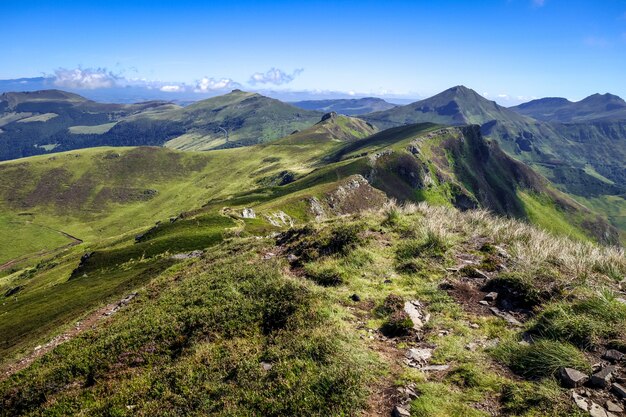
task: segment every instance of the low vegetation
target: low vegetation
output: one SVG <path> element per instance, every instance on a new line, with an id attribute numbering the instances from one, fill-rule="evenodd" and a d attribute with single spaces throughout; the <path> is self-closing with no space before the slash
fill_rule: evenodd
<path id="1" fill-rule="evenodd" d="M 286 229 L 276 237 L 250 235 L 244 230 L 238 236 L 226 232 L 226 242 L 208 248 L 202 256 L 166 265 L 135 284 L 139 294 L 127 305 L 98 326 L 80 333 L 0 383 L 1 415 L 66 415 L 80 412 L 92 415 L 358 415 L 363 411 L 388 413 L 402 398 L 384 393 L 409 386 L 417 395 L 406 406 L 416 416 L 483 416 L 496 414 L 515 416 L 572 416 L 578 412 L 555 377 L 563 366 L 589 372 L 595 354 L 609 347 L 623 349 L 625 307 L 616 295 L 626 272 L 626 260 L 620 250 L 556 236 L 523 223 L 478 211 L 460 212 L 454 209 L 424 205 L 390 205 L 386 209 L 345 216 Z M 495 305 L 514 314 L 522 325 L 514 327 L 477 302 L 489 291 L 500 291 Z M 429 366 L 441 366 L 428 371 L 424 364 L 407 365 L 403 359 L 410 348 L 430 351 Z M 423 326 L 419 331 L 404 309 L 405 302 L 414 300 L 422 310 Z M 186 223 L 172 223 L 145 241 L 157 240 L 186 229 Z M 483 275 L 468 276 L 460 266 L 469 259 Z M 155 261 L 133 258 L 127 266 Z M 522 303 L 507 305 L 518 298 Z"/>

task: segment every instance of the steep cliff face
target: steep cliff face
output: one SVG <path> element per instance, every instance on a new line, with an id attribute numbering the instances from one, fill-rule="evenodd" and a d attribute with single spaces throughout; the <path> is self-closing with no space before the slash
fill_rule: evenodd
<path id="1" fill-rule="evenodd" d="M 541 222 L 549 228 L 551 222 L 558 220 L 564 227 L 582 230 L 586 234 L 606 243 L 618 243 L 618 233 L 605 219 L 595 214 L 563 193 L 553 188 L 547 180 L 527 165 L 508 156 L 495 141 L 485 140 L 478 125 L 470 125 L 436 130 L 411 138 L 400 147 L 386 149 L 369 156 L 371 168 L 370 178 L 373 184 L 392 197 L 400 200 L 427 201 L 452 205 L 462 210 L 482 207 L 501 215 Z M 540 215 L 537 210 L 547 211 Z"/>

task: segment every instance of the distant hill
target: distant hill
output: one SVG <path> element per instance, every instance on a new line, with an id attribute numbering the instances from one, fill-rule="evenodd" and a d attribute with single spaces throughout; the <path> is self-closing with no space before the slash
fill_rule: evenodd
<path id="1" fill-rule="evenodd" d="M 345 115 L 359 115 L 386 110 L 396 107 L 397 106 L 382 99 L 373 97 L 367 97 L 358 99 L 340 99 L 318 100 L 312 100 L 293 102 L 291 104 L 302 109 L 329 112 L 333 111 Z"/>
<path id="2" fill-rule="evenodd" d="M 237 90 L 225 95 L 196 102 L 184 108 L 167 102 L 160 101 L 132 104 L 110 104 L 93 102 L 78 95 L 57 90 L 45 90 L 25 93 L 7 93 L 0 95 L 0 160 L 13 159 L 32 155 L 98 146 L 112 146 L 165 145 L 176 149 L 195 150 L 243 146 L 275 140 L 290 133 L 310 126 L 318 121 L 323 113 L 303 110 L 270 98 Z"/>
<path id="3" fill-rule="evenodd" d="M 139 115 L 128 120 L 123 124 L 132 130 L 139 129 L 145 124 L 149 124 L 154 121 L 169 122 L 180 127 L 184 133 L 175 137 L 168 137 L 166 146 L 178 149 L 191 150 L 203 150 L 244 146 L 268 142 L 290 134 L 294 131 L 304 129 L 319 121 L 323 113 L 314 111 L 303 110 L 277 100 L 254 93 L 235 90 L 228 94 L 196 102 L 186 107 L 163 113 L 152 115 Z"/>
<path id="4" fill-rule="evenodd" d="M 107 144 L 90 141 L 93 134 L 103 135 L 113 128 L 120 120 L 143 111 L 162 111 L 177 107 L 162 101 L 155 101 L 133 104 L 112 104 L 98 103 L 84 98 L 79 95 L 58 90 L 44 90 L 35 92 L 7 93 L 0 95 L 0 160 L 12 159 L 44 153 Z M 123 145 L 128 143 L 112 139 L 110 144 Z"/>
<path id="5" fill-rule="evenodd" d="M 376 112 L 366 115 L 365 118 L 377 124 L 388 126 L 412 123 L 431 122 L 449 125 L 482 124 L 492 120 L 500 120 L 518 123 L 529 123 L 527 119 L 499 105 L 493 101 L 488 100 L 474 91 L 464 86 L 455 86 L 432 97 L 403 106 L 399 106 L 384 111 Z"/>
<path id="6" fill-rule="evenodd" d="M 608 121 L 626 120 L 626 102 L 620 97 L 608 93 L 606 94 L 595 94 L 577 102 L 572 102 L 563 98 L 543 98 L 509 108 L 517 113 L 532 117 L 538 120 L 565 123 Z"/>

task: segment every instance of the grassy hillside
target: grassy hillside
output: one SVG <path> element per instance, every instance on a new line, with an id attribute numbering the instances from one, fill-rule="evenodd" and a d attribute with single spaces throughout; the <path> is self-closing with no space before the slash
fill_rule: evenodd
<path id="1" fill-rule="evenodd" d="M 167 108 L 171 106 L 165 102 L 157 101 L 127 105 L 98 103 L 84 98 L 78 95 L 58 90 L 44 90 L 42 91 L 15 93 L 5 93 L 0 96 L 0 160 L 5 160 L 46 153 L 53 149 L 64 150 L 88 147 L 99 143 L 91 143 L 89 134 L 93 135 L 106 133 L 118 121 L 128 116 L 144 111 Z M 125 145 L 119 141 L 107 143 L 111 145 Z"/>
<path id="2" fill-rule="evenodd" d="M 381 129 L 419 122 L 429 122 L 453 125 L 472 123 L 480 124 L 482 133 L 485 137 L 497 141 L 502 149 L 515 158 L 529 164 L 549 179 L 561 190 L 582 201 L 590 197 L 611 202 L 620 208 L 606 210 L 607 204 L 594 204 L 592 208 L 598 210 L 624 233 L 623 223 L 614 213 L 626 210 L 624 182 L 626 175 L 624 162 L 626 155 L 626 132 L 621 113 L 622 100 L 615 96 L 607 95 L 595 95 L 575 104 L 563 99 L 543 99 L 510 109 L 502 107 L 467 88 L 460 86 L 445 91 L 433 97 L 405 106 L 361 116 Z M 563 117 L 555 117 L 563 108 Z M 612 185 L 608 186 L 602 180 L 608 180 Z M 532 119 L 526 115 L 534 116 L 541 120 Z"/>
<path id="3" fill-rule="evenodd" d="M 201 206 L 211 199 L 226 199 L 238 192 L 292 181 L 313 169 L 323 155 L 345 142 L 368 136 L 374 129 L 359 120 L 342 117 L 334 117 L 319 123 L 302 133 L 292 135 L 275 144 L 268 144 L 247 149 L 231 149 L 208 153 L 185 153 L 159 148 L 98 148 L 38 157 L 0 164 L 0 175 L 3 179 L 0 189 L 0 205 L 7 214 L 2 220 L 2 227 L 30 227 L 32 223 L 44 225 L 88 241 L 115 236 L 164 218 L 175 217 L 183 211 Z M 57 247 L 58 240 L 47 241 L 33 236 L 32 251 Z M 11 240 L 2 240 L 0 253 L 18 255 Z M 56 233 L 45 232 L 52 237 L 59 237 Z M 26 235 L 23 244 L 27 244 L 30 235 Z"/>
<path id="4" fill-rule="evenodd" d="M 62 334 L 68 340 L 38 357 L 33 364 L 0 382 L 0 415 L 223 415 L 306 416 L 389 415 L 397 405 L 417 416 L 562 416 L 585 415 L 574 404 L 569 390 L 559 387 L 558 372 L 564 365 L 588 373 L 607 347 L 624 346 L 626 307 L 617 298 L 626 267 L 622 252 L 551 235 L 524 224 L 472 210 L 465 212 L 422 204 L 358 213 L 289 229 L 275 237 L 253 237 L 242 231 L 196 258 L 178 261 L 163 257 L 152 260 L 140 259 L 125 263 L 128 269 L 151 266 L 155 269 L 135 283 L 137 294 L 108 315 L 83 320 L 92 326 Z M 62 285 L 85 285 L 107 269 L 99 259 L 85 260 L 82 272 Z M 618 401 L 611 393 L 589 389 L 588 402 Z M 478 303 L 490 291 L 498 291 L 498 297 L 484 306 Z"/>
<path id="5" fill-rule="evenodd" d="M 77 95 L 56 90 L 47 90 L 27 93 L 5 93 L 0 98 L 0 160 L 14 159 L 27 156 L 47 153 L 51 150 L 62 151 L 100 146 L 160 146 L 166 144 L 174 149 L 199 150 L 235 147 L 268 142 L 309 127 L 318 121 L 323 113 L 304 110 L 258 94 L 235 90 L 229 94 L 200 101 L 184 108 L 165 102 L 151 102 L 128 105 L 97 103 Z"/>
<path id="6" fill-rule="evenodd" d="M 407 126 L 371 135 L 372 127 L 357 119 L 333 115 L 306 130 L 265 145 L 200 153 L 185 153 L 159 148 L 100 149 L 31 158 L 0 165 L 5 181 L 0 194 L 2 206 L 14 217 L 0 218 L 8 229 L 15 218 L 23 219 L 22 230 L 34 233 L 23 240 L 33 245 L 1 270 L 0 291 L 8 299 L 0 308 L 0 333 L 6 335 L 1 349 L 6 360 L 18 357 L 83 314 L 109 303 L 185 258 L 187 253 L 216 245 L 226 237 L 252 235 L 264 236 L 301 223 L 381 207 L 390 196 L 407 201 L 424 201 L 464 209 L 486 207 L 495 212 L 524 219 L 578 239 L 610 240 L 614 237 L 604 221 L 545 185 L 545 180 L 483 140 L 477 127 L 443 128 L 431 124 Z M 38 230 L 26 228 L 33 223 L 72 239 L 69 243 L 37 239 Z M 9 239 L 4 240 L 7 253 L 18 255 Z M 256 211 L 252 218 L 242 216 L 246 207 Z"/>

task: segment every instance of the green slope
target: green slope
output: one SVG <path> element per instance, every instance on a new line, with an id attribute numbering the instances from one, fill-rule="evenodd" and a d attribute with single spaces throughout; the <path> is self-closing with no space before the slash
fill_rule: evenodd
<path id="1" fill-rule="evenodd" d="M 94 102 L 75 94 L 57 90 L 44 90 L 35 92 L 7 93 L 0 95 L 0 160 L 5 160 L 46 153 L 54 149 L 58 151 L 88 147 L 104 143 L 97 143 L 94 139 L 107 132 L 117 121 L 134 114 L 145 111 L 159 111 L 172 108 L 170 104 L 160 101 L 132 104 L 111 104 Z M 124 145 L 123 141 L 118 138 L 109 140 L 109 145 Z M 146 142 L 142 144 L 155 144 Z"/>
<path id="2" fill-rule="evenodd" d="M 626 308 L 609 293 L 616 290 L 615 274 L 626 274 L 626 263 L 617 251 L 552 236 L 516 221 L 491 217 L 480 211 L 461 212 L 422 205 L 344 216 L 298 227 L 272 238 L 236 236 L 198 257 L 167 267 L 164 259 L 142 263 L 153 268 L 139 285 L 137 295 L 113 314 L 96 321 L 93 329 L 85 329 L 19 372 L 0 382 L 0 415 L 93 415 L 342 416 L 362 414 L 390 415 L 393 406 L 401 403 L 416 416 L 573 416 L 578 412 L 568 389 L 560 388 L 555 379 L 563 365 L 589 373 L 597 353 L 625 340 Z M 524 301 L 521 307 L 508 307 L 524 324 L 514 327 L 475 302 L 494 288 L 502 294 L 494 305 Z M 403 360 L 413 349 L 427 349 L 433 354 L 428 363 L 443 366 L 439 372 L 407 366 Z M 400 321 L 402 308 L 407 300 L 419 300 L 419 314 L 430 318 L 426 326 L 414 331 L 412 321 Z M 487 272 L 484 280 L 468 274 L 472 269 L 449 272 L 462 259 L 474 260 Z M 95 278 L 88 266 L 83 276 L 52 288 L 52 303 L 64 294 L 53 293 L 64 285 L 85 286 Z M 579 331 L 570 332 L 580 322 L 588 323 L 590 345 Z M 408 387 L 420 395 L 390 395 Z M 523 335 L 532 335 L 531 342 L 521 343 Z M 521 312 L 532 307 L 535 317 Z"/>
<path id="3" fill-rule="evenodd" d="M 0 196 L 4 211 L 27 214 L 32 222 L 76 236 L 85 242 L 72 247 L 49 241 L 48 254 L 32 256 L 3 270 L 0 287 L 2 293 L 18 288 L 16 301 L 0 306 L 0 333 L 8 335 L 2 348 L 8 358 L 83 312 L 108 301 L 172 265 L 171 255 L 210 247 L 231 236 L 267 235 L 297 223 L 382 207 L 388 196 L 407 201 L 424 201 L 467 209 L 481 206 L 501 214 L 527 220 L 578 239 L 614 240 L 611 229 L 598 217 L 548 186 L 545 180 L 524 165 L 506 156 L 496 145 L 484 141 L 477 127 L 443 128 L 430 124 L 407 126 L 373 134 L 372 128 L 361 120 L 333 115 L 306 130 L 265 145 L 200 153 L 183 153 L 161 148 L 96 149 L 55 155 L 54 160 L 43 156 L 0 164 L 5 180 Z M 256 219 L 242 219 L 242 210 L 246 207 L 256 210 Z M 77 268 L 82 254 L 96 252 Z M 44 302 L 53 292 L 60 303 Z M 9 248 L 12 242 L 3 239 L 2 244 Z M 62 302 L 64 293 L 73 301 Z"/>
<path id="4" fill-rule="evenodd" d="M 504 108 L 463 86 L 458 86 L 427 99 L 405 106 L 361 116 L 380 128 L 396 126 L 419 122 L 429 122 L 453 125 L 472 123 L 480 124 L 482 135 L 498 142 L 506 153 L 529 164 L 544 175 L 561 190 L 578 199 L 587 198 L 592 194 L 619 206 L 618 212 L 626 210 L 626 201 L 623 197 L 626 191 L 623 185 L 626 178 L 626 123 L 620 119 L 622 100 L 615 96 L 607 95 L 595 95 L 575 104 L 562 99 L 543 99 L 510 109 Z M 614 216 L 615 210 L 606 210 L 604 204 L 596 204 L 591 208 L 599 210 L 602 215 L 609 217 L 614 225 L 624 232 L 623 223 Z M 562 108 L 568 109 L 561 118 L 571 122 L 563 123 L 556 115 Z M 609 187 L 597 178 L 601 176 L 614 184 Z M 535 116 L 542 120 L 535 120 L 526 115 Z"/>

